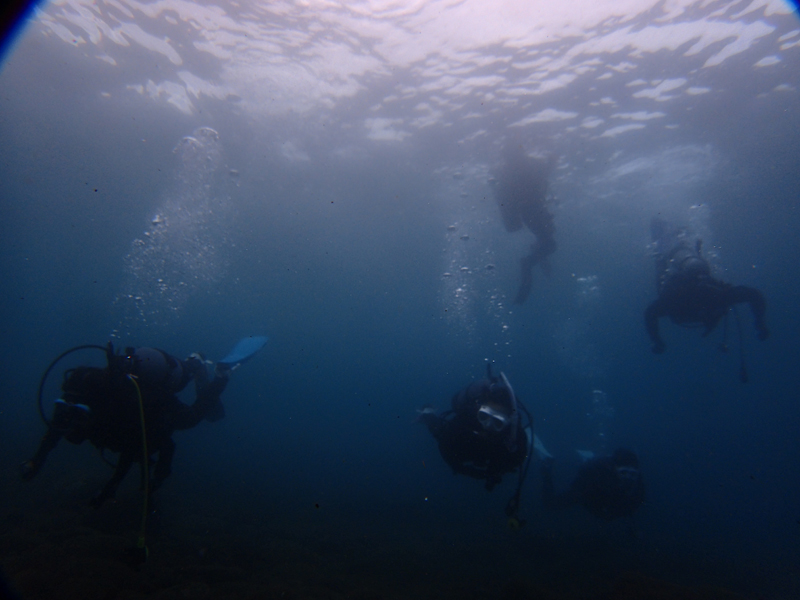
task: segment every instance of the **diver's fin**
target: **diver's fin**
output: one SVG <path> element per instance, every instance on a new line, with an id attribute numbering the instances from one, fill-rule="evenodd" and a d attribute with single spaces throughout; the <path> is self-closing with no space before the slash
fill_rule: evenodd
<path id="1" fill-rule="evenodd" d="M 534 434 L 534 441 L 533 445 L 539 459 L 542 460 L 548 459 L 552 459 L 553 457 L 546 449 L 538 436 Z"/>
<path id="2" fill-rule="evenodd" d="M 580 457 L 583 462 L 586 462 L 592 460 L 595 456 L 594 452 L 587 450 L 577 450 L 576 448 L 576 452 Z"/>
<path id="3" fill-rule="evenodd" d="M 267 336 L 249 336 L 239 341 L 226 357 L 218 361 L 218 364 L 233 369 L 244 363 L 262 349 L 268 340 Z"/>
<path id="4" fill-rule="evenodd" d="M 416 409 L 417 415 L 414 421 L 416 423 L 426 423 L 433 419 L 437 419 L 435 410 L 432 405 L 428 404 L 421 409 Z"/>

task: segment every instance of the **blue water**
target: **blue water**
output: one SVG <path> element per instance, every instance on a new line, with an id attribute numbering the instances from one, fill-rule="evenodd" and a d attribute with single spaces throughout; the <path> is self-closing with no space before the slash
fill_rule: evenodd
<path id="1" fill-rule="evenodd" d="M 227 418 L 174 435 L 178 448 L 171 477 L 158 493 L 159 518 L 152 547 L 169 538 L 204 556 L 233 534 L 264 554 L 276 538 L 309 549 L 297 564 L 327 564 L 343 573 L 337 594 L 365 585 L 384 590 L 457 590 L 471 585 L 490 598 L 511 581 L 536 581 L 563 590 L 569 578 L 599 568 L 610 580 L 626 570 L 687 586 L 718 585 L 750 597 L 788 598 L 800 596 L 800 446 L 798 410 L 800 190 L 800 48 L 786 49 L 775 72 L 755 71 L 748 53 L 695 75 L 715 92 L 657 105 L 681 126 L 585 140 L 559 122 L 522 130 L 528 146 L 560 155 L 550 186 L 558 247 L 549 278 L 535 270 L 533 294 L 524 306 L 511 305 L 529 232 L 505 233 L 488 178 L 509 125 L 534 109 L 521 108 L 480 119 L 486 134 L 464 142 L 474 126 L 461 115 L 388 144 L 364 139 L 362 121 L 393 85 L 364 77 L 365 91 L 329 107 L 258 117 L 226 99 L 198 98 L 191 113 L 125 90 L 125 82 L 144 81 L 158 70 L 130 48 L 114 57 L 125 78 L 99 70 L 90 50 L 74 49 L 33 24 L 8 56 L 0 76 L 0 247 L 3 398 L 0 402 L 0 505 L 8 527 L 69 507 L 61 522 L 131 533 L 137 528 L 139 493 L 133 472 L 122 485 L 110 517 L 92 516 L 86 503 L 111 473 L 92 449 L 61 442 L 36 481 L 20 484 L 17 466 L 32 454 L 44 429 L 35 407 L 39 377 L 55 355 L 78 344 L 153 345 L 182 358 L 195 351 L 219 360 L 245 335 L 268 335 L 266 348 L 235 372 L 223 396 Z M 502 510 L 517 480 L 511 475 L 490 494 L 478 482 L 451 474 L 414 410 L 429 404 L 444 411 L 453 393 L 484 374 L 487 360 L 503 370 L 534 417 L 536 431 L 555 458 L 556 486 L 565 487 L 580 465 L 575 449 L 597 449 L 601 427 L 609 448 L 627 446 L 639 454 L 648 498 L 631 522 L 598 523 L 579 509 L 552 515 L 541 508 L 538 464 L 533 464 L 522 495 L 523 530 L 510 533 Z M 689 225 L 703 237 L 717 276 L 764 292 L 771 338 L 756 340 L 749 310 L 740 310 L 749 384 L 738 381 L 738 339 L 731 323 L 729 353 L 720 353 L 721 327 L 707 338 L 661 321 L 667 353 L 652 355 L 641 315 L 656 293 L 647 224 L 656 213 Z M 580 80 L 540 105 L 574 110 L 586 96 L 606 94 Z M 213 127 L 219 139 L 200 146 L 201 161 L 180 151 L 199 127 Z M 664 50 L 641 62 L 653 80 L 670 77 L 670 54 Z M 600 420 L 592 413 L 592 390 L 603 390 L 614 414 Z M 783 15 L 774 37 L 799 28 L 795 15 Z M 57 379 L 48 382 L 46 405 L 57 396 Z M 74 359 L 98 362 L 91 350 Z M 794 89 L 766 93 L 781 82 Z M 411 86 L 409 71 L 397 79 Z"/>

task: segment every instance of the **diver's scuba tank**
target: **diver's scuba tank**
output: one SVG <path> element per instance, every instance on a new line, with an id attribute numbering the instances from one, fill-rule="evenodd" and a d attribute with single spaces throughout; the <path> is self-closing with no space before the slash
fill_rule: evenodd
<path id="1" fill-rule="evenodd" d="M 663 272 L 660 279 L 660 286 L 662 287 L 670 280 L 677 277 L 683 279 L 697 279 L 707 277 L 711 275 L 709 263 L 701 256 L 702 240 L 697 239 L 693 248 L 688 241 L 682 241 L 673 249 L 666 261 Z"/>
<path id="2" fill-rule="evenodd" d="M 88 349 L 94 349 L 103 351 L 108 371 L 112 379 L 120 379 L 132 376 L 140 380 L 142 384 L 153 387 L 158 386 L 175 393 L 180 392 L 187 384 L 190 378 L 184 372 L 181 362 L 162 350 L 146 347 L 134 348 L 128 346 L 122 354 L 116 354 L 112 341 L 105 346 L 90 344 L 76 346 L 61 353 L 53 360 L 42 375 L 38 390 L 38 406 L 41 419 L 49 428 L 53 426 L 53 420 L 47 418 L 43 405 L 43 394 L 46 381 L 52 371 L 61 360 L 75 352 Z M 83 368 L 70 369 L 65 372 L 62 387 L 73 377 L 81 374 Z"/>

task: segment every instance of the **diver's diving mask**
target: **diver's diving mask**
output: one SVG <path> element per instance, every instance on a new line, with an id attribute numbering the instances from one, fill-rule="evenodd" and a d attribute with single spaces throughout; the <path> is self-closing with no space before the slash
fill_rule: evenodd
<path id="1" fill-rule="evenodd" d="M 495 432 L 501 432 L 506 428 L 510 420 L 509 416 L 501 411 L 495 409 L 488 405 L 482 405 L 477 413 L 477 418 L 480 424 L 486 431 Z"/>

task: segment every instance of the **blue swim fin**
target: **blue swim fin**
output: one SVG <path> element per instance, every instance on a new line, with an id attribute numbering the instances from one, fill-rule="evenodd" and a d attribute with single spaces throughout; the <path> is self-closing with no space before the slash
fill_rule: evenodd
<path id="1" fill-rule="evenodd" d="M 226 357 L 218 361 L 219 365 L 226 366 L 231 369 L 234 369 L 245 362 L 261 350 L 268 341 L 267 336 L 249 336 L 239 341 Z"/>

